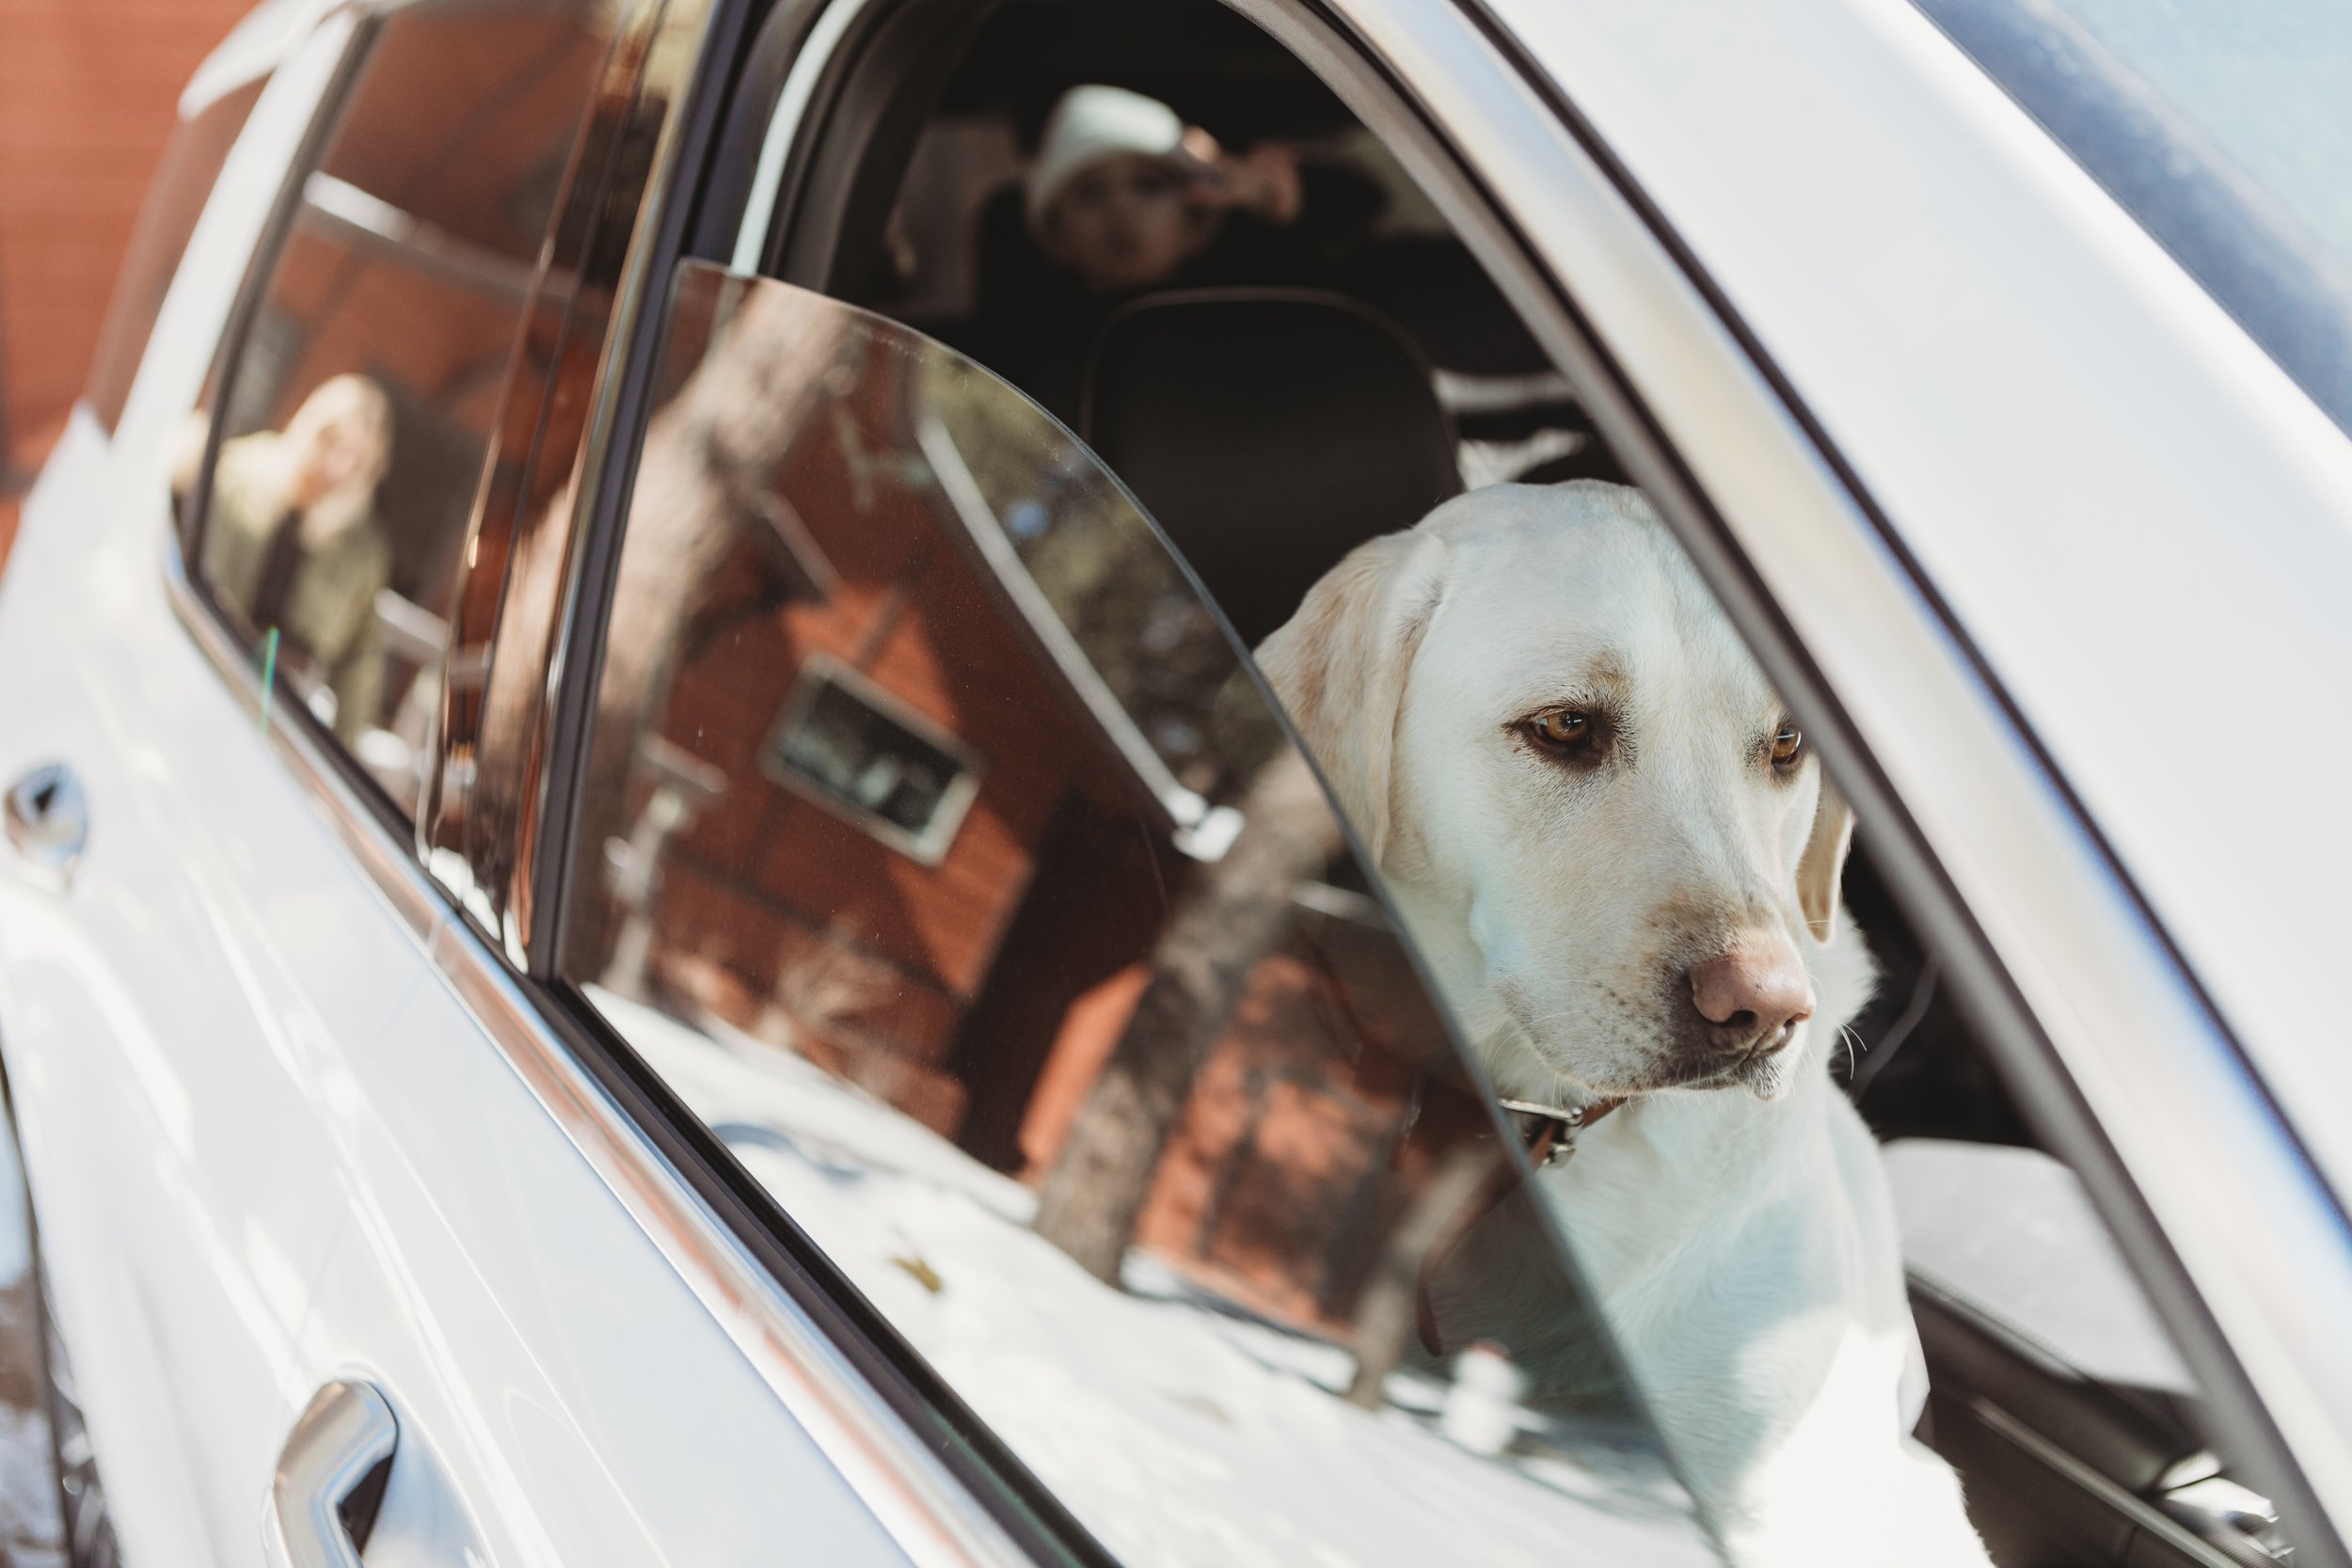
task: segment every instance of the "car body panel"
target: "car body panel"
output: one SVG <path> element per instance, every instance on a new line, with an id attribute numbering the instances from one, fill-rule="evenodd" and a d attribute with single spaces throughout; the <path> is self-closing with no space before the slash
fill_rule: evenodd
<path id="1" fill-rule="evenodd" d="M 304 1085 L 304 1057 L 324 1039 L 373 1033 L 414 977 L 366 961 L 396 931 L 366 906 L 320 909 L 317 894 L 349 876 L 337 844 L 262 752 L 218 741 L 248 721 L 171 619 L 154 548 L 167 516 L 161 468 L 173 418 L 160 401 L 174 379 L 187 406 L 274 181 L 223 184 L 190 247 L 118 447 L 78 415 L 25 507 L 20 552 L 5 586 L 4 681 L 10 717 L 0 777 L 55 761 L 74 769 L 91 801 L 89 844 L 61 893 L 10 879 L 5 933 L 13 1005 L 5 1027 L 34 1198 L 44 1215 L 50 1289 L 73 1350 L 87 1420 L 126 1494 L 143 1501 L 119 1521 L 126 1548 L 146 1557 L 250 1552 L 256 1492 L 236 1479 L 266 1472 L 298 1394 L 294 1345 L 313 1279 L 344 1219 Z M 341 46 L 325 35 L 279 71 L 257 106 L 233 165 L 256 172 L 277 166 L 309 119 Z"/>
<path id="2" fill-rule="evenodd" d="M 1500 2 L 1498 10 L 1619 155 L 1883 509 L 2149 899 L 2338 1191 L 2352 1191 L 2352 1130 L 2331 1109 L 2352 1096 L 2352 1057 L 2327 1046 L 2341 1028 L 2331 980 L 2352 938 L 2352 828 L 2337 783 L 2352 769 L 2352 734 L 2324 720 L 2335 673 L 2352 666 L 2352 620 L 2338 608 L 2352 569 L 2352 443 L 2068 156 L 1917 11 L 1898 0 L 1805 0 L 1767 10 L 1708 1 L 1636 8 Z"/>

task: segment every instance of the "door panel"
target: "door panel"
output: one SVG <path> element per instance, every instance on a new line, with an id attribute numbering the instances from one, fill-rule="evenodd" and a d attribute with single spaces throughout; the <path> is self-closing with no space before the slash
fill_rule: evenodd
<path id="1" fill-rule="evenodd" d="M 324 1275 L 302 1347 L 314 1378 L 359 1367 L 395 1406 L 403 1436 L 377 1532 L 421 1542 L 477 1531 L 488 1560 L 503 1563 L 716 1563 L 774 1560 L 784 1545 L 800 1561 L 890 1563 L 901 1555 L 616 1196 L 600 1180 L 453 992 L 437 980 L 421 989 L 391 1021 L 382 1049 L 353 1059 L 330 1101 L 328 1125 L 355 1193 L 354 1221 Z"/>
<path id="2" fill-rule="evenodd" d="M 88 844 L 64 890 L 0 875 L 0 964 L 9 979 L 4 1034 L 54 1296 L 128 1551 L 135 1561 L 250 1561 L 256 1496 L 301 1373 L 294 1345 L 311 1283 L 343 1218 L 324 1143 L 307 1112 L 312 1061 L 327 1040 L 369 1041 L 415 975 L 357 960 L 406 941 L 380 898 L 348 896 L 349 869 L 332 834 L 254 736 L 252 723 L 171 616 L 163 568 L 165 425 L 151 397 L 135 404 L 114 445 L 78 416 L 28 506 L 0 618 L 0 779 L 49 761 L 72 768 L 89 800 Z M 184 375 L 183 409 L 270 194 L 268 179 L 307 125 L 346 37 L 333 24 L 302 47 L 264 91 L 166 311 L 144 386 Z"/>

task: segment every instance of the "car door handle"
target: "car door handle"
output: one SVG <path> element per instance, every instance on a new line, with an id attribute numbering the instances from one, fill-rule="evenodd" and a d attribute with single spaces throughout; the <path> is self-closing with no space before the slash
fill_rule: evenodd
<path id="1" fill-rule="evenodd" d="M 266 1555 L 273 1568 L 362 1568 L 359 1553 L 373 1527 L 397 1442 L 398 1427 L 389 1405 L 378 1391 L 364 1382 L 340 1379 L 322 1387 L 295 1421 L 275 1469 L 264 1529 Z"/>
<path id="2" fill-rule="evenodd" d="M 88 819 L 87 799 L 77 776 L 63 764 L 46 764 L 25 772 L 8 789 L 0 812 L 6 837 L 30 878 L 41 885 L 60 890 L 67 886 L 87 841 Z"/>

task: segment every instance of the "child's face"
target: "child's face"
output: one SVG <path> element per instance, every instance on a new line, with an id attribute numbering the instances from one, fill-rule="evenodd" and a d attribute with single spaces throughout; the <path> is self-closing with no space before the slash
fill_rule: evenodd
<path id="1" fill-rule="evenodd" d="M 1166 160 L 1122 153 L 1092 165 L 1074 176 L 1056 198 L 1044 226 L 1049 248 L 1057 260 L 1075 270 L 1089 289 L 1099 293 L 1139 288 L 1167 280 L 1204 244 L 1215 227 L 1216 213 L 1200 200 L 1192 177 Z"/>

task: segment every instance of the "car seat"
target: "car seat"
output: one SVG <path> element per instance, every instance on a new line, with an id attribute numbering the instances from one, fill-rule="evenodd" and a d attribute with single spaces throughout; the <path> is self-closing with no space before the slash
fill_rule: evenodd
<path id="1" fill-rule="evenodd" d="M 1411 341 L 1384 317 L 1340 294 L 1291 289 L 1220 289 L 1154 294 L 1121 309 L 1104 325 L 1091 351 L 1081 405 L 1081 436 L 1123 481 L 1182 554 L 1246 644 L 1253 646 L 1294 614 L 1308 589 L 1356 544 L 1411 524 L 1461 488 L 1453 427 L 1435 392 L 1432 372 Z"/>

